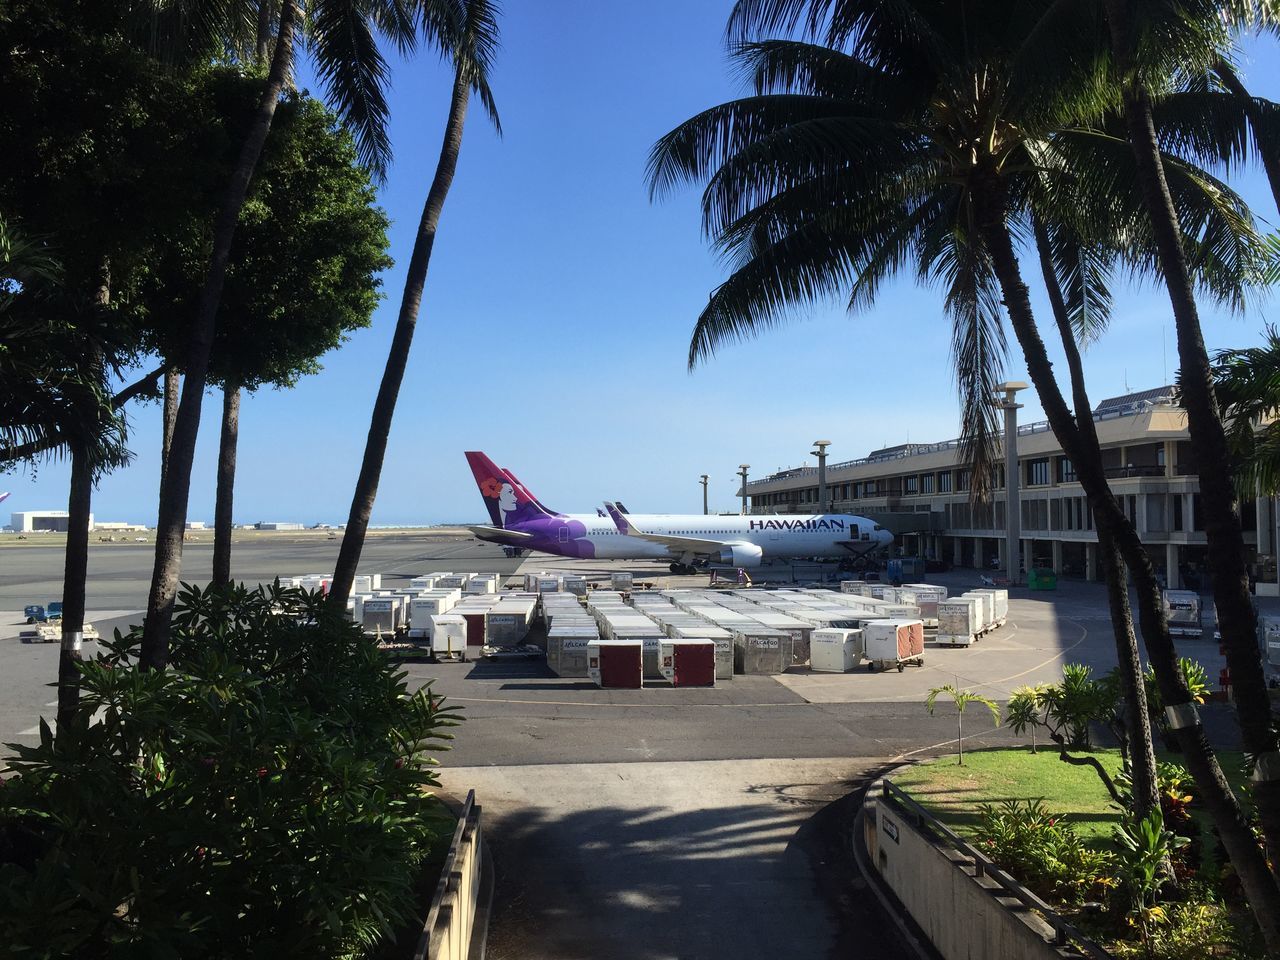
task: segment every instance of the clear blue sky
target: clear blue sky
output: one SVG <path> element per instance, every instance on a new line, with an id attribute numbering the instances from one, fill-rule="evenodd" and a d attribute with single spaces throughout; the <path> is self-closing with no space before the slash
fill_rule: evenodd
<path id="1" fill-rule="evenodd" d="M 655 139 L 692 114 L 738 92 L 723 55 L 722 30 L 732 0 L 652 0 L 646 4 L 509 0 L 503 19 L 504 46 L 493 84 L 506 133 L 499 139 L 476 110 L 468 123 L 457 178 L 447 203 L 373 519 L 378 525 L 480 519 L 484 511 L 461 452 L 482 448 L 558 510 L 590 510 L 604 498 L 621 498 L 633 511 L 700 511 L 699 474 L 711 474 L 711 507 L 733 508 L 738 463 L 751 463 L 753 477 L 803 462 L 814 438 L 831 439 L 833 460 L 851 459 L 887 443 L 944 440 L 959 432 L 945 328 L 937 293 L 905 281 L 886 288 L 876 309 L 851 318 L 836 303 L 813 311 L 810 320 L 727 349 L 691 375 L 684 368 L 692 320 L 724 273 L 700 236 L 696 190 L 654 206 L 642 183 L 645 157 Z M 266 390 L 246 400 L 242 413 L 235 520 L 344 521 L 404 281 L 399 265 L 384 275 L 385 298 L 371 327 L 324 361 L 324 371 L 286 392 Z M 391 256 L 405 263 L 439 148 L 450 79 L 432 54 L 396 67 L 392 100 L 395 161 L 380 200 L 393 219 Z M 1085 358 L 1094 399 L 1169 382 L 1177 359 L 1164 291 L 1150 286 L 1121 293 L 1112 330 Z M 105 479 L 94 498 L 97 518 L 154 523 L 158 481 L 159 405 L 132 410 L 133 465 Z M 14 495 L 2 510 L 65 509 L 68 471 L 56 462 L 0 480 Z M 190 518 L 212 519 L 219 399 L 208 396 L 191 492 Z M 1269 301 L 1240 318 L 1202 308 L 1210 348 L 1252 343 L 1278 307 Z M 1280 100 L 1280 70 L 1274 40 L 1251 45 L 1245 73 L 1253 92 Z M 1259 171 L 1236 184 L 1272 225 L 1276 213 Z M 1008 375 L 1028 380 L 1015 344 Z M 1041 417 L 1032 392 L 1024 418 Z"/>

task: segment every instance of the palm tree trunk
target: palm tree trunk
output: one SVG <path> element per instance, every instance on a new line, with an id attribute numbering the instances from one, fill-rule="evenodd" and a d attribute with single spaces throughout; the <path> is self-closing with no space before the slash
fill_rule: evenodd
<path id="1" fill-rule="evenodd" d="M 1043 342 L 1036 326 L 1027 288 L 1021 274 L 1006 220 L 1008 208 L 1006 186 L 997 174 L 991 173 L 975 186 L 978 226 L 990 255 L 1012 326 L 1024 353 L 1029 372 L 1054 433 L 1072 461 L 1098 523 L 1107 527 L 1135 579 L 1142 633 L 1165 705 L 1193 710 L 1192 699 L 1181 676 L 1150 557 L 1111 492 L 1099 464 L 1081 448 L 1075 422 L 1057 386 Z M 1226 780 L 1202 726 L 1197 722 L 1175 729 L 1188 766 L 1235 869 L 1271 952 L 1280 955 L 1280 890 L 1254 838 L 1242 810 Z"/>
<path id="2" fill-rule="evenodd" d="M 1130 605 L 1126 570 L 1110 529 L 1103 522 L 1097 531 L 1125 705 L 1125 727 L 1131 747 L 1130 760 L 1135 812 L 1140 819 L 1160 810 L 1156 763 L 1141 662 Z M 1086 386 L 1080 352 L 1051 256 L 1048 233 L 1042 221 L 1033 217 L 1033 229 L 1045 286 L 1068 366 L 1075 417 L 1081 451 L 1096 460 L 1096 467 L 1101 468 L 1101 452 Z"/>
<path id="3" fill-rule="evenodd" d="M 228 384 L 223 387 L 223 413 L 217 472 L 213 561 L 213 582 L 217 587 L 231 584 L 231 545 L 233 521 L 233 500 L 236 465 L 241 388 Z"/>
<path id="4" fill-rule="evenodd" d="M 71 729 L 71 723 L 79 704 L 80 675 L 77 666 L 81 661 L 86 602 L 87 563 L 90 534 L 89 527 L 93 481 L 93 471 L 90 453 L 84 441 L 70 443 L 71 475 L 68 508 L 68 527 L 64 563 L 64 580 L 62 597 L 61 646 L 59 653 L 57 723 L 59 733 Z"/>
<path id="5" fill-rule="evenodd" d="M 167 368 L 164 373 L 164 391 L 162 432 L 161 483 L 163 484 L 167 468 L 178 407 L 180 386 L 180 376 L 176 369 Z"/>
<path id="6" fill-rule="evenodd" d="M 376 495 L 395 408 L 414 334 L 441 212 L 456 171 L 469 99 L 469 86 L 462 70 L 457 69 L 444 138 L 433 181 L 428 192 L 407 273 L 400 311 L 386 365 L 375 403 L 361 467 L 329 594 L 329 601 L 334 610 L 342 615 L 351 591 Z"/>
<path id="7" fill-rule="evenodd" d="M 281 10 L 278 37 L 266 85 L 221 203 L 214 231 L 213 255 L 190 334 L 182 392 L 160 498 L 155 557 L 139 657 L 143 669 L 162 669 L 167 665 L 170 626 L 180 571 L 191 475 L 207 371 L 221 296 L 238 219 L 290 69 L 296 8 L 294 0 L 284 0 Z"/>
<path id="8" fill-rule="evenodd" d="M 1256 101 L 1251 95 L 1231 66 L 1225 59 L 1219 59 L 1212 70 L 1228 90 L 1240 103 L 1255 139 L 1255 144 L 1266 174 L 1277 209 L 1280 210 L 1280 154 L 1263 149 L 1264 140 L 1258 133 L 1264 129 L 1264 122 Z"/>
<path id="9" fill-rule="evenodd" d="M 1236 501 L 1231 459 L 1213 385 L 1212 369 L 1204 343 L 1178 221 L 1169 192 L 1155 130 L 1150 96 L 1133 64 L 1134 25 L 1129 4 L 1121 0 L 1106 0 L 1105 7 L 1116 65 L 1123 80 L 1124 114 L 1138 181 L 1151 222 L 1158 260 L 1173 307 L 1180 360 L 1180 392 L 1188 420 L 1192 457 L 1198 475 L 1207 544 L 1208 567 L 1245 750 L 1255 758 L 1253 794 L 1273 869 L 1280 869 L 1280 755 L 1260 649 L 1245 560 L 1245 545 Z M 1267 940 L 1280 953 L 1280 929 L 1275 940 Z"/>

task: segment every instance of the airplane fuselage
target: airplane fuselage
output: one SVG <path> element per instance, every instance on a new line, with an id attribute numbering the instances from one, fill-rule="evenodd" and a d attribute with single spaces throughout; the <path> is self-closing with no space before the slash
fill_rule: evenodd
<path id="1" fill-rule="evenodd" d="M 721 542 L 727 547 L 734 543 L 751 544 L 760 549 L 763 560 L 803 557 L 849 558 L 887 544 L 892 538 L 869 519 L 853 515 L 775 515 L 745 516 L 629 514 L 627 518 L 648 534 Z M 513 532 L 531 534 L 531 538 L 516 544 L 522 548 L 568 557 L 604 559 L 669 559 L 682 556 L 682 551 L 666 545 L 620 532 L 611 519 L 593 514 L 566 514 L 558 516 L 534 518 L 509 527 Z"/>

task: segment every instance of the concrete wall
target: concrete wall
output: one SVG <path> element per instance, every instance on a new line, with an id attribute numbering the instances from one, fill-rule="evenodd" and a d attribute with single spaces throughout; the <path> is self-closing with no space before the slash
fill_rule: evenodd
<path id="1" fill-rule="evenodd" d="M 1074 950 L 1053 945 L 1054 929 L 1016 899 L 997 895 L 1001 890 L 994 881 L 975 875 L 966 858 L 953 849 L 932 842 L 893 806 L 877 799 L 878 791 L 873 788 L 866 803 L 865 840 L 870 862 L 945 960 L 1060 960 L 1081 955 Z"/>
<path id="2" fill-rule="evenodd" d="M 474 803 L 474 792 L 470 792 L 447 855 L 438 887 L 424 925 L 424 931 L 413 960 L 468 960 L 480 892 L 483 850 L 479 806 Z"/>

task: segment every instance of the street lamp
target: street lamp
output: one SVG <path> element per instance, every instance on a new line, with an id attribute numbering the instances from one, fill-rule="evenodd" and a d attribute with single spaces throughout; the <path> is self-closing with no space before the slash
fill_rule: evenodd
<path id="1" fill-rule="evenodd" d="M 704 474 L 699 478 L 703 489 L 703 514 L 706 515 L 709 513 L 708 506 L 708 487 L 709 475 Z"/>
<path id="2" fill-rule="evenodd" d="M 813 445 L 817 448 L 810 453 L 818 458 L 818 482 L 819 486 L 818 505 L 818 512 L 824 514 L 828 512 L 830 508 L 828 500 L 826 477 L 826 449 L 832 442 L 827 440 L 817 440 Z"/>
<path id="3" fill-rule="evenodd" d="M 995 398 L 995 405 L 1005 412 L 1005 435 L 1004 442 L 1006 489 L 1006 570 L 1010 583 L 1015 583 L 1021 568 L 1020 549 L 1020 506 L 1017 443 L 1017 411 L 1022 406 L 1016 402 L 1016 393 L 1029 387 L 1026 382 L 1010 382 L 998 384 L 996 389 L 1004 394 Z"/>
<path id="4" fill-rule="evenodd" d="M 738 473 L 741 479 L 741 514 L 745 516 L 748 512 L 747 505 L 747 480 L 749 464 L 741 464 Z"/>

